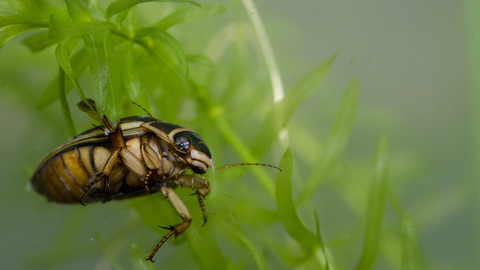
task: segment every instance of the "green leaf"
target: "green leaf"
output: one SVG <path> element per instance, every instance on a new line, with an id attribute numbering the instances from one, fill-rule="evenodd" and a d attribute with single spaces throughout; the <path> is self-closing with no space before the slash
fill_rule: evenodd
<path id="1" fill-rule="evenodd" d="M 185 77 L 188 77 L 189 70 L 184 51 L 179 41 L 169 34 L 163 30 L 157 27 L 149 27 L 147 28 L 143 28 L 136 31 L 135 35 L 137 38 L 150 37 L 160 40 L 168 46 L 174 51 L 183 67 L 185 71 Z"/>
<path id="2" fill-rule="evenodd" d="M 185 233 L 185 236 L 189 246 L 191 252 L 200 269 L 225 269 L 226 262 L 220 248 L 215 240 L 215 238 L 212 234 L 208 228 L 197 226 L 193 226 L 191 225 Z"/>
<path id="3" fill-rule="evenodd" d="M 118 270 L 124 270 L 124 269 L 120 264 L 112 255 L 110 251 L 104 241 L 100 233 L 96 230 L 94 230 L 94 234 L 98 244 L 100 247 L 104 255 L 108 260 L 111 264 L 113 266 Z"/>
<path id="4" fill-rule="evenodd" d="M 69 106 L 66 98 L 65 89 L 65 73 L 63 69 L 59 66 L 58 85 L 60 101 L 61 101 L 62 112 L 64 117 L 68 132 L 70 133 L 71 137 L 75 137 L 76 136 L 76 132 L 74 126 L 73 121 L 71 117 Z"/>
<path id="5" fill-rule="evenodd" d="M 43 16 L 44 14 L 46 20 L 48 21 L 49 16 L 54 13 L 63 11 L 63 9 L 58 7 L 55 5 L 50 3 L 49 0 L 22 0 L 23 5 L 24 3 L 25 9 L 32 10 L 36 13 L 43 13 Z"/>
<path id="6" fill-rule="evenodd" d="M 308 200 L 326 178 L 330 176 L 334 169 L 336 164 L 348 141 L 350 133 L 352 128 L 358 101 L 358 85 L 357 80 L 353 79 L 347 87 L 345 95 L 332 127 L 325 143 L 326 148 L 318 160 L 313 163 L 318 165 L 313 168 L 308 176 L 301 194 L 298 203 L 302 203 Z"/>
<path id="7" fill-rule="evenodd" d="M 104 114 L 108 116 L 113 126 L 116 127 L 120 119 L 123 108 L 123 99 L 120 85 L 119 64 L 113 47 L 112 34 L 109 32 L 86 35 L 82 37 L 84 41 L 87 53 L 92 79 L 92 87 L 94 99 L 96 103 L 98 111 L 100 115 L 99 119 L 102 119 Z"/>
<path id="8" fill-rule="evenodd" d="M 106 20 L 105 11 L 100 4 L 98 0 L 88 0 L 87 7 L 90 12 L 89 11 L 90 16 L 91 14 L 94 18 L 102 20 Z"/>
<path id="9" fill-rule="evenodd" d="M 139 4 L 149 2 L 159 2 L 180 3 L 188 3 L 193 5 L 200 6 L 199 4 L 193 1 L 181 0 L 117 0 L 109 5 L 106 11 L 106 14 L 108 19 L 114 15 L 124 10 L 132 7 Z"/>
<path id="10" fill-rule="evenodd" d="M 131 261 L 134 267 L 134 269 L 139 270 L 153 270 L 155 269 L 154 265 L 150 261 L 146 261 L 145 259 L 145 255 L 146 253 L 139 247 L 135 244 L 131 243 L 129 247 L 129 252 Z"/>
<path id="11" fill-rule="evenodd" d="M 224 228 L 226 236 L 231 238 L 244 245 L 250 252 L 256 264 L 257 269 L 261 270 L 268 269 L 266 261 L 259 247 L 255 246 L 245 235 L 241 228 L 238 224 L 226 222 L 226 220 L 221 220 L 219 219 L 215 222 L 223 222 L 223 224 L 218 224 L 217 226 Z"/>
<path id="12" fill-rule="evenodd" d="M 384 206 L 387 194 L 388 174 L 388 147 L 386 138 L 383 134 L 378 143 L 374 159 L 375 174 L 370 184 L 370 190 L 368 196 L 368 204 L 365 215 L 366 226 L 363 252 L 361 259 L 356 269 L 370 269 L 374 262 L 378 253 L 379 244 Z"/>
<path id="13" fill-rule="evenodd" d="M 22 10 L 22 12 L 18 14 L 8 16 L 4 17 L 0 17 L 0 29 L 6 26 L 11 25 L 26 24 L 38 27 L 48 27 L 48 20 L 40 13 L 36 13 L 32 11 L 28 10 Z"/>
<path id="14" fill-rule="evenodd" d="M 325 241 L 323 239 L 322 232 L 321 234 L 320 222 L 316 211 L 314 209 L 314 213 L 316 225 L 316 233 L 321 245 L 321 249 L 324 257 L 325 259 L 325 269 L 328 270 L 330 269 L 330 265 L 328 261 L 328 258 L 327 253 L 325 249 L 325 244 L 324 246 Z"/>
<path id="15" fill-rule="evenodd" d="M 225 7 L 218 5 L 204 5 L 200 7 L 198 6 L 187 6 L 179 9 L 174 12 L 157 23 L 155 26 L 165 30 L 175 25 L 183 23 L 190 21 L 199 20 L 215 16 L 222 13 L 226 11 Z"/>
<path id="16" fill-rule="evenodd" d="M 135 60 L 133 50 L 133 41 L 125 42 L 125 50 L 122 68 L 121 72 L 123 84 L 130 99 L 135 102 L 142 105 L 146 110 L 149 110 L 149 104 L 147 96 L 142 86 L 139 78 L 137 69 L 135 64 Z"/>
<path id="17" fill-rule="evenodd" d="M 30 25 L 25 25 L 19 24 L 21 25 L 13 25 L 6 28 L 2 31 L 0 33 L 0 49 L 12 38 L 22 33 L 38 28 L 40 26 Z"/>
<path id="18" fill-rule="evenodd" d="M 210 69 L 215 67 L 215 63 L 214 63 L 207 57 L 203 55 L 188 55 L 186 58 L 187 62 L 195 63 L 207 68 L 211 68 Z"/>
<path id="19" fill-rule="evenodd" d="M 0 29 L 5 26 L 9 25 L 18 24 L 28 24 L 35 25 L 39 27 L 48 27 L 49 23 L 49 18 L 52 13 L 59 12 L 61 11 L 61 9 L 50 3 L 43 0 L 24 0 L 19 3 L 18 9 L 18 13 L 12 14 L 11 9 L 7 9 L 4 13 L 0 9 Z M 4 17 L 2 13 L 11 14 L 11 16 L 5 16 Z"/>
<path id="20" fill-rule="evenodd" d="M 44 91 L 40 97 L 37 103 L 37 109 L 39 110 L 44 108 L 53 102 L 60 98 L 57 91 L 58 87 L 58 75 L 49 85 Z M 75 78 L 79 78 L 86 68 L 88 64 L 86 54 L 86 50 L 82 49 L 72 56 L 70 60 L 71 67 Z M 65 93 L 67 94 L 75 87 L 71 80 L 66 80 L 65 85 Z"/>
<path id="21" fill-rule="evenodd" d="M 8 3 L 6 2 L 0 1 L 0 17 L 6 17 L 8 16 L 17 14 L 17 10 L 12 6 Z"/>
<path id="22" fill-rule="evenodd" d="M 53 39 L 62 39 L 69 38 L 91 34 L 102 33 L 114 28 L 116 26 L 110 22 L 100 21 L 86 22 L 82 22 L 68 21 L 64 14 L 60 13 L 56 13 L 51 16 L 50 23 L 50 29 L 49 37 Z"/>
<path id="23" fill-rule="evenodd" d="M 317 253 L 321 247 L 321 244 L 317 236 L 309 231 L 300 220 L 293 201 L 291 185 L 292 165 L 292 156 L 290 148 L 288 148 L 285 153 L 280 163 L 280 168 L 282 168 L 282 172 L 278 172 L 275 185 L 275 197 L 278 210 L 281 219 L 287 231 L 291 237 L 295 239 L 305 253 L 310 254 Z"/>
<path id="24" fill-rule="evenodd" d="M 133 6 L 133 7 L 124 11 L 122 11 L 126 13 L 124 18 L 119 21 L 119 23 L 122 23 L 123 28 L 129 32 L 132 33 L 135 31 L 135 28 L 137 24 L 137 6 Z"/>
<path id="25" fill-rule="evenodd" d="M 73 71 L 70 63 L 69 54 L 71 49 L 72 44 L 71 46 L 72 41 L 69 39 L 64 39 L 58 44 L 55 53 L 56 58 L 59 64 L 65 72 L 69 77 L 77 92 L 84 102 L 90 106 L 77 79 Z M 103 117 L 97 117 L 100 119 Z M 92 109 L 94 112 L 93 108 Z"/>
<path id="26" fill-rule="evenodd" d="M 29 48 L 32 53 L 36 53 L 42 51 L 47 48 L 59 42 L 59 39 L 50 39 L 49 36 L 49 32 L 50 31 L 47 30 L 31 35 L 25 39 L 24 39 L 22 43 Z"/>
<path id="27" fill-rule="evenodd" d="M 65 2 L 69 13 L 71 18 L 76 22 L 90 22 L 94 20 L 91 17 L 88 13 L 88 12 L 82 4 L 77 1 L 79 0 L 66 0 Z"/>
<path id="28" fill-rule="evenodd" d="M 402 264 L 403 262 L 402 269 L 405 270 L 414 270 L 423 269 L 420 257 L 416 234 L 415 230 L 411 216 L 409 212 L 405 212 L 402 218 L 401 230 L 402 240 Z"/>
<path id="29" fill-rule="evenodd" d="M 267 115 L 263 124 L 256 137 L 257 138 L 254 148 L 254 152 L 260 156 L 262 156 L 276 139 L 276 137 L 283 127 L 286 126 L 296 108 L 317 89 L 325 76 L 331 64 L 337 55 L 335 54 L 326 61 L 313 69 L 306 75 L 294 86 L 288 91 L 282 101 L 274 105 Z"/>

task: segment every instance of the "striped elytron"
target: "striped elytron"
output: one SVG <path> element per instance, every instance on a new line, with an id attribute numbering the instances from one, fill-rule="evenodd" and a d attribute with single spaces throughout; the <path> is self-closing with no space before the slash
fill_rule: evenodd
<path id="1" fill-rule="evenodd" d="M 170 231 L 158 244 L 147 259 L 153 262 L 154 255 L 169 237 L 183 233 L 191 223 L 192 218 L 186 206 L 172 188 L 178 185 L 194 189 L 203 214 L 204 224 L 207 220 L 203 200 L 210 190 L 209 184 L 203 176 L 211 165 L 212 156 L 204 141 L 194 132 L 185 128 L 149 117 L 141 116 L 135 116 L 122 119 L 115 129 L 106 116 L 102 120 L 103 125 L 89 130 L 73 138 L 55 150 L 43 160 L 31 179 L 32 186 L 51 201 L 62 203 L 77 203 L 115 200 L 135 197 L 161 191 L 184 222 L 168 227 L 161 227 Z M 82 102 L 78 104 L 80 109 L 94 116 L 92 109 L 96 110 L 94 101 L 89 100 L 90 107 Z M 274 166 L 263 164 L 242 163 L 220 167 L 223 168 L 240 165 L 260 165 L 278 168 Z M 193 171 L 192 175 L 184 175 L 189 170 Z"/>

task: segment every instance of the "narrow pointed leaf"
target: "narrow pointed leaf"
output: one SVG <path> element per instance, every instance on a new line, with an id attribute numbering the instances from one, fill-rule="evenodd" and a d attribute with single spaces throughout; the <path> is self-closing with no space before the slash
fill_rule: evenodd
<path id="1" fill-rule="evenodd" d="M 177 10 L 157 23 L 155 26 L 165 30 L 175 25 L 190 21 L 198 20 L 208 18 L 222 13 L 226 11 L 225 7 L 218 5 L 204 5 L 200 7 L 196 6 L 187 6 Z"/>
<path id="2" fill-rule="evenodd" d="M 116 26 L 109 22 L 101 21 L 83 22 L 67 21 L 64 14 L 57 13 L 52 15 L 50 20 L 49 37 L 53 39 L 62 39 L 69 38 L 91 34 L 102 33 L 114 28 Z"/>
<path id="3" fill-rule="evenodd" d="M 108 116 L 114 127 L 115 127 L 119 120 L 123 109 L 123 100 L 120 86 L 119 65 L 113 46 L 112 36 L 110 32 L 86 35 L 82 37 L 84 41 L 87 53 L 92 79 L 92 87 L 94 99 L 96 103 L 98 111 L 100 115 L 99 119 L 102 119 L 104 114 Z"/>
<path id="4" fill-rule="evenodd" d="M 145 255 L 146 253 L 139 247 L 135 244 L 131 243 L 129 247 L 129 252 L 130 258 L 135 270 L 155 270 L 154 264 L 153 264 L 149 261 L 145 261 Z"/>
<path id="5" fill-rule="evenodd" d="M 1 1 L 0 4 L 0 17 L 6 17 L 8 16 L 17 14 L 17 10 L 8 3 L 3 1 Z"/>
<path id="6" fill-rule="evenodd" d="M 224 237 L 230 239 L 239 245 L 243 245 L 249 250 L 252 255 L 254 261 L 255 261 L 257 269 L 264 270 L 268 269 L 266 260 L 261 249 L 253 244 L 239 225 L 235 223 L 228 221 L 224 219 L 215 220 L 219 227 L 225 228 L 220 232 L 223 232 Z"/>
<path id="7" fill-rule="evenodd" d="M 185 71 L 185 77 L 188 77 L 189 70 L 184 51 L 179 41 L 165 31 L 159 28 L 155 27 L 149 27 L 147 28 L 143 28 L 136 31 L 136 37 L 140 38 L 148 36 L 159 40 L 167 45 L 174 51 L 183 67 Z"/>
<path id="8" fill-rule="evenodd" d="M 207 68 L 213 68 L 215 65 L 209 58 L 203 55 L 188 55 L 186 59 L 189 62 L 195 63 L 203 66 Z"/>
<path id="9" fill-rule="evenodd" d="M 23 3 L 27 9 L 32 9 L 30 8 L 35 7 L 39 9 L 34 11 L 36 12 L 35 13 L 43 14 L 47 20 L 51 14 L 64 11 L 63 9 L 49 2 L 49 0 L 22 0 Z"/>
<path id="10" fill-rule="evenodd" d="M 326 61 L 313 69 L 309 73 L 299 80 L 299 82 L 288 91 L 282 101 L 274 105 L 265 118 L 264 123 L 256 136 L 257 140 L 254 147 L 254 151 L 259 155 L 263 155 L 270 146 L 276 139 L 277 135 L 288 122 L 291 116 L 297 107 L 317 89 L 324 78 L 331 64 L 337 55 L 335 54 Z"/>
<path id="11" fill-rule="evenodd" d="M 137 23 L 137 6 L 133 6 L 133 7 L 122 12 L 126 12 L 125 17 L 120 20 L 119 19 L 119 23 L 122 23 L 123 28 L 131 33 L 133 33 L 135 30 Z"/>
<path id="12" fill-rule="evenodd" d="M 39 14 L 29 10 L 22 10 L 21 13 L 4 17 L 0 17 L 0 28 L 10 25 L 28 24 L 29 25 L 40 27 L 48 27 L 48 20 L 41 14 Z"/>
<path id="13" fill-rule="evenodd" d="M 402 264 L 403 262 L 402 269 L 405 270 L 414 270 L 423 269 L 421 262 L 416 234 L 412 219 L 410 213 L 406 212 L 402 218 L 401 230 L 402 236 Z"/>
<path id="14" fill-rule="evenodd" d="M 71 117 L 69 106 L 66 98 L 65 89 L 65 73 L 63 69 L 59 66 L 58 85 L 60 101 L 61 101 L 61 105 L 62 111 L 68 131 L 71 137 L 75 137 L 76 136 L 76 132 L 74 126 L 73 121 Z"/>
<path id="15" fill-rule="evenodd" d="M 114 15 L 124 10 L 132 7 L 139 4 L 149 2 L 159 2 L 180 3 L 188 3 L 193 5 L 200 6 L 199 4 L 193 1 L 181 0 L 117 0 L 109 5 L 106 11 L 106 14 L 108 19 Z"/>
<path id="16" fill-rule="evenodd" d="M 221 250 L 216 241 L 214 237 L 208 228 L 201 227 L 198 225 L 192 224 L 185 233 L 186 240 L 188 244 L 193 257 L 198 265 L 200 269 L 225 269 L 226 262 Z M 204 251 L 208 250 L 208 252 Z"/>
<path id="17" fill-rule="evenodd" d="M 55 54 L 57 61 L 62 68 L 70 79 L 75 88 L 76 88 L 77 92 L 82 99 L 86 104 L 89 104 L 79 83 L 72 69 L 70 62 L 69 55 L 69 51 L 71 48 L 71 40 L 67 39 L 64 39 L 58 44 L 56 49 Z M 101 119 L 101 117 L 97 118 Z"/>
<path id="18" fill-rule="evenodd" d="M 320 222 L 316 211 L 314 209 L 314 213 L 316 224 L 316 233 L 321 245 L 321 249 L 324 257 L 325 259 L 325 270 L 329 270 L 330 268 L 329 261 L 328 263 L 328 258 L 325 246 L 324 244 L 325 242 L 323 238 L 320 226 Z"/>
<path id="19" fill-rule="evenodd" d="M 319 159 L 313 163 L 318 165 L 313 168 L 308 176 L 301 194 L 299 198 L 299 204 L 307 201 L 325 179 L 330 176 L 334 169 L 336 164 L 348 141 L 353 124 L 358 101 L 358 85 L 357 80 L 353 79 L 347 87 L 345 95 L 330 132 L 325 143 L 325 149 Z"/>
<path id="20" fill-rule="evenodd" d="M 39 27 L 48 27 L 50 15 L 57 12 L 62 12 L 62 9 L 59 8 L 44 0 L 24 0 L 20 3 L 24 8 L 18 9 L 18 13 L 8 16 L 0 16 L 0 29 L 5 26 L 9 25 L 18 24 L 28 24 L 35 25 Z"/>
<path id="21" fill-rule="evenodd" d="M 378 252 L 381 231 L 382 229 L 382 220 L 385 201 L 387 193 L 388 175 L 388 147 L 386 137 L 383 134 L 378 143 L 374 159 L 374 165 L 375 171 L 373 179 L 370 184 L 369 198 L 365 216 L 366 216 L 366 220 L 364 246 L 361 259 L 356 269 L 370 269 L 376 259 Z"/>
<path id="22" fill-rule="evenodd" d="M 98 244 L 103 254 L 111 264 L 113 266 L 118 270 L 124 270 L 124 269 L 121 265 L 114 257 L 111 253 L 110 249 L 107 246 L 101 235 L 98 231 L 94 230 L 94 234 Z"/>
<path id="23" fill-rule="evenodd" d="M 58 76 L 52 80 L 48 87 L 44 90 L 37 103 L 37 109 L 39 110 L 44 108 L 59 98 L 59 94 L 57 90 L 58 82 Z M 75 78 L 79 78 L 85 70 L 88 64 L 85 49 L 82 49 L 72 56 L 70 60 L 70 64 Z M 71 80 L 69 79 L 65 81 L 65 94 L 67 94 L 75 87 Z"/>
<path id="24" fill-rule="evenodd" d="M 31 35 L 25 39 L 24 39 L 22 43 L 29 48 L 32 53 L 36 53 L 42 51 L 47 48 L 59 42 L 59 39 L 50 39 L 49 36 L 49 31 L 47 30 Z"/>
<path id="25" fill-rule="evenodd" d="M 142 105 L 146 110 L 149 110 L 149 104 L 147 96 L 145 91 L 141 84 L 135 62 L 133 51 L 133 42 L 126 42 L 125 47 L 124 62 L 121 69 L 122 81 L 130 100 Z"/>
<path id="26" fill-rule="evenodd" d="M 71 18 L 76 22 L 91 22 L 92 20 L 91 16 L 89 15 L 87 10 L 82 5 L 78 0 L 66 0 L 65 2 L 69 13 Z"/>
<path id="27" fill-rule="evenodd" d="M 14 25 L 8 27 L 2 31 L 0 33 L 0 49 L 12 38 L 22 33 L 38 28 L 38 26 L 30 25 Z"/>
<path id="28" fill-rule="evenodd" d="M 292 164 L 292 155 L 289 147 L 285 153 L 280 163 L 281 172 L 277 172 L 277 176 L 275 186 L 275 197 L 278 210 L 281 219 L 287 231 L 291 237 L 295 239 L 302 248 L 305 253 L 310 254 L 317 252 L 321 245 L 318 237 L 307 229 L 301 221 L 298 215 L 294 205 L 291 186 Z"/>
<path id="29" fill-rule="evenodd" d="M 89 10 L 89 14 L 93 17 L 99 20 L 106 20 L 105 11 L 100 4 L 98 0 L 88 0 L 87 9 Z"/>

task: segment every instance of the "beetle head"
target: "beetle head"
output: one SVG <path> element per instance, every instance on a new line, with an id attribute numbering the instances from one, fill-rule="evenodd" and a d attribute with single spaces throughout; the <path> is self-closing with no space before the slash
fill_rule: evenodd
<path id="1" fill-rule="evenodd" d="M 207 171 L 211 164 L 212 157 L 210 152 L 204 141 L 195 133 L 191 131 L 187 130 L 181 130 L 175 134 L 175 131 L 171 134 L 173 145 L 178 155 L 186 161 L 193 172 L 199 174 L 203 174 Z"/>

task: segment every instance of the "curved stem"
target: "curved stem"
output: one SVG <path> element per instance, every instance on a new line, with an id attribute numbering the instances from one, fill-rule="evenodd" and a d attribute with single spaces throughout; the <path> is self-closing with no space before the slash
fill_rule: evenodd
<path id="1" fill-rule="evenodd" d="M 269 73 L 272 86 L 273 95 L 274 103 L 277 103 L 283 100 L 284 94 L 284 90 L 282 81 L 280 73 L 276 63 L 272 48 L 258 12 L 254 5 L 253 0 L 242 0 L 242 2 L 252 23 L 255 32 L 258 39 L 267 67 Z"/>

